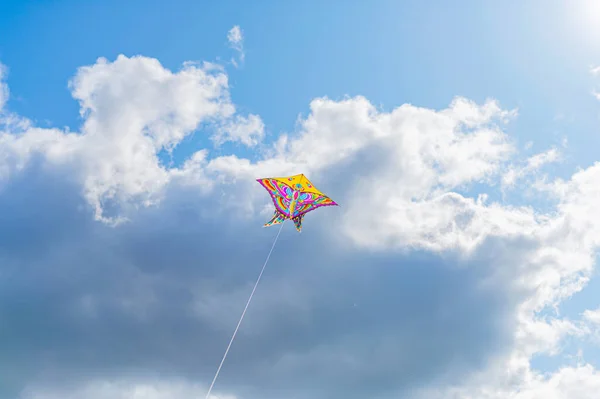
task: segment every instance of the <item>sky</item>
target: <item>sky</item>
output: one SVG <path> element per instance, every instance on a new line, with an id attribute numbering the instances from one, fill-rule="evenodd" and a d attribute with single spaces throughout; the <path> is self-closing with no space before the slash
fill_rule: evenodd
<path id="1" fill-rule="evenodd" d="M 204 397 L 278 230 L 261 226 L 272 217 L 273 203 L 256 178 L 303 174 L 341 206 L 318 209 L 305 216 L 302 233 L 285 223 L 252 302 L 212 392 L 212 399 L 595 399 L 600 388 L 600 285 L 597 254 L 600 242 L 600 7 L 590 0 L 390 1 L 345 0 L 292 2 L 96 1 L 4 1 L 0 5 L 0 399 L 171 399 Z"/>

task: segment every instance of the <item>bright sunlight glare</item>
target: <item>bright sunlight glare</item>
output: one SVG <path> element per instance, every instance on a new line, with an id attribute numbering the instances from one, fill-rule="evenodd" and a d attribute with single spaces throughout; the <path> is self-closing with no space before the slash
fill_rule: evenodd
<path id="1" fill-rule="evenodd" d="M 600 0 L 579 0 L 572 3 L 575 14 L 575 22 L 580 32 L 586 39 L 596 41 L 600 40 Z"/>

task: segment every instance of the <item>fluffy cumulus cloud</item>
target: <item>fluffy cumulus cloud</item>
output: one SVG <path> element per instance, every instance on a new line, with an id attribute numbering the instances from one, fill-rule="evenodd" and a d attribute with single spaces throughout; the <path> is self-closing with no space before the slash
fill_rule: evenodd
<path id="1" fill-rule="evenodd" d="M 22 128 L 16 134 L 4 133 L 0 142 L 3 154 L 2 176 L 8 178 L 15 169 L 20 169 L 33 157 L 40 155 L 48 166 L 64 167 L 79 171 L 72 177 L 80 181 L 85 197 L 94 208 L 96 218 L 116 222 L 121 221 L 121 216 L 106 214 L 107 209 L 140 203 L 147 205 L 155 202 L 170 179 L 186 171 L 165 169 L 159 161 L 158 155 L 161 150 L 170 151 L 187 136 L 201 128 L 214 129 L 217 142 L 238 141 L 247 144 L 254 144 L 263 136 L 263 123 L 256 115 L 238 115 L 229 97 L 227 76 L 219 66 L 208 64 L 198 65 L 187 63 L 177 74 L 165 69 L 157 60 L 144 57 L 131 57 L 119 56 L 113 63 L 101 58 L 94 65 L 81 68 L 70 83 L 73 97 L 79 101 L 84 122 L 79 133 L 64 132 L 54 129 L 38 129 L 22 118 L 18 123 Z"/>
<path id="2" fill-rule="evenodd" d="M 578 320 L 569 320 L 552 311 L 565 299 L 583 289 L 592 275 L 600 234 L 596 225 L 600 164 L 587 168 L 564 180 L 541 177 L 537 172 L 561 157 L 557 148 L 523 159 L 504 127 L 518 114 L 490 100 L 480 104 L 459 97 L 441 111 L 405 104 L 386 112 L 379 110 L 365 98 L 314 99 L 296 131 L 265 143 L 263 123 L 259 116 L 239 114 L 229 95 L 226 71 L 214 64 L 186 64 L 178 71 L 170 71 L 153 58 L 121 56 L 80 68 L 69 84 L 74 98 L 79 101 L 83 122 L 78 132 L 41 128 L 4 108 L 0 116 L 0 210 L 0 397 L 31 399 L 72 398 L 117 398 L 150 399 L 202 396 L 211 379 L 275 232 L 256 228 L 269 214 L 268 198 L 253 179 L 264 176 L 303 173 L 343 206 L 307 215 L 303 235 L 285 231 L 215 389 L 215 398 L 453 398 L 582 399 L 595 397 L 600 379 L 592 364 L 580 363 L 543 374 L 530 367 L 533 355 L 560 353 L 564 340 L 590 336 L 600 318 L 591 309 Z M 207 135 L 216 147 L 229 140 L 260 148 L 260 157 L 250 159 L 233 154 L 214 156 L 210 147 L 200 149 L 173 167 L 162 164 L 159 153 L 173 150 L 191 135 Z M 499 191 L 525 183 L 552 199 L 554 208 L 546 214 L 532 206 L 515 206 L 495 199 Z M 6 103 L 8 88 L 1 83 L 0 104 Z M 229 39 L 241 43 L 234 31 Z"/>
<path id="3" fill-rule="evenodd" d="M 538 171 L 545 165 L 560 160 L 560 151 L 556 148 L 551 148 L 551 149 L 538 154 L 533 155 L 519 165 L 515 166 L 509 167 L 502 177 L 502 185 L 506 188 L 514 188 L 519 180 L 522 180 L 530 175 L 534 174 Z M 540 180 L 534 181 L 539 184 Z"/>

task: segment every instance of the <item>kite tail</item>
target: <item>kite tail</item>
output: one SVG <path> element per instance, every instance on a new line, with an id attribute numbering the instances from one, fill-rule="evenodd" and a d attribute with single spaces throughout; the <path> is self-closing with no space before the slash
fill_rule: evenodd
<path id="1" fill-rule="evenodd" d="M 301 232 L 302 226 L 302 220 L 304 215 L 303 215 L 296 217 L 292 219 L 298 232 Z"/>
<path id="2" fill-rule="evenodd" d="M 223 365 L 241 324 L 252 299 L 266 267 L 275 246 L 278 240 L 280 234 L 282 230 L 285 219 L 282 220 L 281 226 L 274 240 L 271 248 L 264 263 L 260 273 L 255 283 L 251 293 L 232 336 L 224 354 L 209 388 L 205 399 L 209 399 L 211 392 L 220 372 Z"/>

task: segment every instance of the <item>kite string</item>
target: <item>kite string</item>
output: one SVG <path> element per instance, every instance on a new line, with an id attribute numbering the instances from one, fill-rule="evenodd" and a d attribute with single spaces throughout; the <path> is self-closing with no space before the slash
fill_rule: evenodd
<path id="1" fill-rule="evenodd" d="M 228 345 L 209 388 L 205 399 L 209 399 L 212 389 L 217 379 L 221 369 L 227 356 L 241 324 L 255 292 L 264 272 L 271 255 L 276 244 L 283 227 L 285 220 L 281 224 L 281 226 L 274 240 L 271 248 L 255 283 L 252 291 L 249 297 L 236 327 Z"/>

